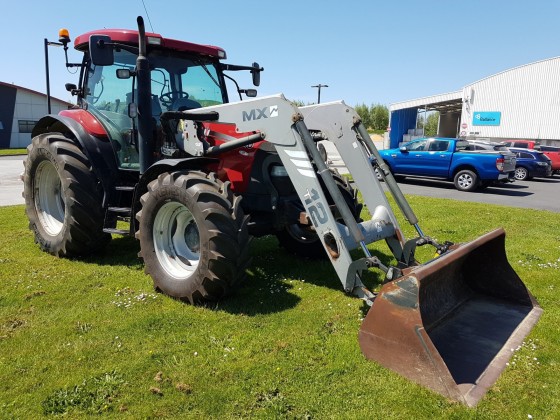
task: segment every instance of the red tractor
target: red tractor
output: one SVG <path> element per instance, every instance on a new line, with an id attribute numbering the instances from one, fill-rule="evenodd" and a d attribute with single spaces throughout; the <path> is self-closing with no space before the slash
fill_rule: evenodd
<path id="1" fill-rule="evenodd" d="M 80 35 L 74 40 L 75 48 L 83 53 L 79 86 L 67 84 L 67 90 L 77 97 L 77 107 L 41 119 L 34 129 L 25 174 L 26 209 L 36 240 L 44 251 L 64 257 L 85 255 L 103 249 L 113 234 L 135 234 L 140 241 L 142 258 L 157 288 L 170 295 L 193 303 L 221 298 L 243 277 L 250 258 L 248 251 L 249 237 L 275 234 L 286 249 L 304 256 L 321 256 L 325 251 L 309 223 L 301 224 L 301 215 L 305 210 L 274 147 L 255 131 L 241 133 L 232 125 L 215 123 L 216 113 L 193 116 L 191 120 L 182 119 L 187 111 L 230 102 L 225 80 L 233 80 L 239 95 L 256 96 L 255 89 L 242 89 L 227 73 L 231 71 L 251 71 L 254 86 L 259 86 L 261 67 L 255 62 L 251 67 L 221 63 L 227 54 L 221 48 L 168 39 L 153 33 L 143 35 L 146 50 L 140 54 L 137 30 L 101 30 Z M 360 210 L 352 189 L 337 175 L 336 182 L 357 220 Z M 130 221 L 130 230 L 116 229 L 117 220 Z M 246 114 L 251 119 L 267 118 L 259 109 Z M 92 60 L 92 47 L 99 57 Z M 70 38 L 61 38 L 65 48 Z"/>
<path id="2" fill-rule="evenodd" d="M 503 230 L 497 230 L 466 244 L 439 243 L 424 235 L 413 212 L 356 113 L 341 101 L 298 108 L 279 94 L 257 99 L 255 89 L 241 89 L 228 71 L 250 71 L 254 86 L 259 86 L 261 66 L 244 66 L 225 64 L 226 53 L 220 48 L 163 38 L 159 34 L 145 33 L 142 19 L 138 17 L 138 30 L 98 30 L 76 37 L 74 45 L 84 56 L 80 68 L 79 84 L 66 86 L 77 98 L 77 107 L 41 119 L 34 129 L 25 164 L 24 193 L 29 224 L 41 249 L 59 257 L 81 256 L 101 250 L 114 234 L 130 234 L 139 239 L 141 256 L 157 290 L 192 303 L 221 299 L 240 283 L 250 262 L 249 237 L 275 234 L 284 248 L 300 256 L 329 258 L 346 292 L 356 295 L 372 306 L 360 330 L 360 344 L 364 355 L 448 397 L 473 406 L 496 379 L 508 358 L 495 349 L 515 347 L 537 322 L 541 309 L 506 260 Z M 333 141 L 370 213 L 363 222 L 355 190 L 338 173 L 328 168 L 317 146 L 319 141 Z M 380 174 L 402 213 L 419 236 L 406 240 L 375 173 Z M 388 268 L 369 252 L 367 244 L 381 240 L 385 241 L 396 263 Z M 361 281 L 363 273 L 371 268 L 383 271 L 386 279 L 378 294 L 367 289 Z M 414 251 L 422 245 L 435 246 L 436 258 L 420 265 Z M 250 98 L 230 104 L 225 80 L 233 81 L 240 99 L 244 94 Z M 129 229 L 117 230 L 117 220 L 129 221 Z M 356 259 L 349 251 L 360 248 L 364 256 Z M 66 36 L 60 39 L 66 51 L 70 39 Z"/>

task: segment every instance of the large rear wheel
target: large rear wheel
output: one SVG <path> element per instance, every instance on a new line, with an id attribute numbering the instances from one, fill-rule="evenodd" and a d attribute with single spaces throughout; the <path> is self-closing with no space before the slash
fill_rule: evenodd
<path id="1" fill-rule="evenodd" d="M 276 233 L 280 245 L 289 252 L 298 256 L 315 259 L 320 258 L 326 258 L 327 254 L 321 242 L 312 225 L 304 225 L 296 223 L 287 225 L 283 230 Z M 335 171 L 331 171 L 334 179 L 346 203 L 349 207 L 356 221 L 360 221 L 360 214 L 362 206 L 358 201 L 356 192 L 351 186 L 348 181 Z M 329 204 L 334 204 L 331 198 L 327 197 Z M 301 205 L 302 212 L 304 210 L 303 204 Z"/>
<path id="2" fill-rule="evenodd" d="M 102 207 L 102 190 L 87 158 L 73 141 L 56 132 L 36 136 L 28 148 L 28 154 L 24 164 L 24 194 L 27 215 L 30 229 L 34 232 L 35 240 L 42 250 L 61 257 L 85 255 L 102 249 L 110 239 L 110 235 L 103 232 L 104 213 Z"/>
<path id="3" fill-rule="evenodd" d="M 139 229 L 136 235 L 140 242 L 141 249 L 140 254 L 145 264 L 145 270 L 153 279 L 155 288 L 170 296 L 193 303 L 217 300 L 231 292 L 245 276 L 245 270 L 250 262 L 247 220 L 240 205 L 240 198 L 234 196 L 228 183 L 223 183 L 212 174 L 195 171 L 180 171 L 161 175 L 149 184 L 148 191 L 141 198 L 142 209 L 137 213 Z"/>

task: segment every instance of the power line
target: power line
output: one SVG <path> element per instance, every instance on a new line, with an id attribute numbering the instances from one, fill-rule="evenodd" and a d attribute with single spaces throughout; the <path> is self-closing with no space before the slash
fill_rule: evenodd
<path id="1" fill-rule="evenodd" d="M 144 2 L 144 0 L 141 0 L 147 17 L 149 22 L 150 26 L 152 32 L 155 32 L 152 25 L 146 6 Z"/>

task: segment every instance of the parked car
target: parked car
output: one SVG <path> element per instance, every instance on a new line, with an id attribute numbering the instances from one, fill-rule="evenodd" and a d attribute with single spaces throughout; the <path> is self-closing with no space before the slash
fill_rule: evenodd
<path id="1" fill-rule="evenodd" d="M 520 148 L 535 149 L 535 147 L 539 145 L 536 141 L 530 140 L 511 140 L 507 141 L 503 141 L 502 143 L 507 147 Z"/>
<path id="2" fill-rule="evenodd" d="M 483 151 L 477 152 L 464 150 L 470 145 L 467 141 L 451 138 L 436 138 L 421 138 L 405 144 L 397 149 L 381 150 L 379 153 L 394 175 L 401 176 L 412 176 L 440 178 L 452 181 L 457 189 L 463 191 L 473 191 L 479 188 L 484 188 L 494 182 L 506 182 L 514 180 L 515 162 L 515 156 L 507 151 Z"/>
<path id="3" fill-rule="evenodd" d="M 522 148 L 510 148 L 510 151 L 516 154 L 515 178 L 518 180 L 529 180 L 535 177 L 548 177 L 552 176 L 552 167 L 551 160 L 544 153 L 540 151 Z"/>
<path id="4" fill-rule="evenodd" d="M 558 147 L 539 145 L 538 150 L 544 153 L 551 161 L 552 169 L 553 173 L 560 174 L 560 147 Z"/>
<path id="5" fill-rule="evenodd" d="M 508 147 L 532 149 L 542 151 L 551 161 L 553 173 L 560 173 L 560 147 L 548 146 L 539 144 L 535 141 L 529 140 L 513 140 L 504 142 L 502 143 Z"/>
<path id="6" fill-rule="evenodd" d="M 469 144 L 465 149 L 471 151 L 480 151 L 487 150 L 492 151 L 509 152 L 509 148 L 502 143 L 493 142 L 477 140 L 467 140 Z"/>

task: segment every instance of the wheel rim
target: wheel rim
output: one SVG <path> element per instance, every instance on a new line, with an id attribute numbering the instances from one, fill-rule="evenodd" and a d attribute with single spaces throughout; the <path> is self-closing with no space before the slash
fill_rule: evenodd
<path id="1" fill-rule="evenodd" d="M 473 183 L 473 179 L 470 175 L 466 174 L 461 174 L 458 178 L 458 185 L 459 185 L 461 189 L 468 189 Z"/>
<path id="2" fill-rule="evenodd" d="M 515 178 L 518 180 L 522 180 L 526 178 L 526 170 L 523 168 L 516 168 L 515 173 Z"/>
<path id="3" fill-rule="evenodd" d="M 60 178 L 53 164 L 49 161 L 43 161 L 38 165 L 35 177 L 34 192 L 34 201 L 39 221 L 46 232 L 50 235 L 55 236 L 60 233 L 64 225 L 65 209 Z"/>
<path id="4" fill-rule="evenodd" d="M 157 213 L 154 221 L 153 236 L 155 248 L 155 252 L 160 264 L 167 273 L 174 278 L 181 279 L 187 278 L 194 274 L 198 265 L 200 257 L 200 239 L 198 227 L 192 214 L 184 205 L 176 202 L 169 202 L 162 206 Z"/>

